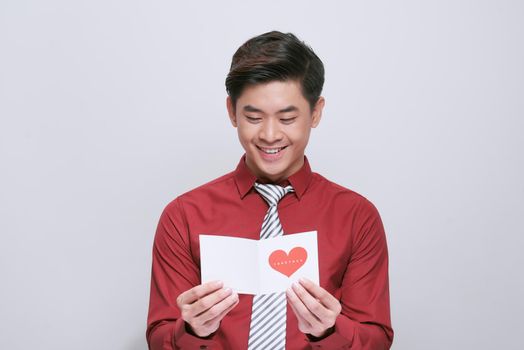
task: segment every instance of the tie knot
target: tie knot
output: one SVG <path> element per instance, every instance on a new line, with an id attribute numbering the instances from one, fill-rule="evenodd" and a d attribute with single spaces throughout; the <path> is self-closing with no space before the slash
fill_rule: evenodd
<path id="1" fill-rule="evenodd" d="M 289 192 L 294 192 L 293 186 L 289 186 L 283 187 L 278 185 L 270 184 L 261 184 L 255 182 L 254 187 L 266 201 L 270 206 L 276 206 L 281 199 Z"/>

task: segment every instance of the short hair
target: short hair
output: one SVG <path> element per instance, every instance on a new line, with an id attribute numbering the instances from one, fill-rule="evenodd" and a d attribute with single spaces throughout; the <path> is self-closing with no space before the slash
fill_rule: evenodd
<path id="1" fill-rule="evenodd" d="M 225 81 L 226 90 L 231 99 L 234 109 L 238 99 L 246 87 L 258 84 L 267 83 L 274 81 L 283 81 L 294 80 L 300 83 L 302 95 L 309 103 L 311 112 L 321 93 L 324 82 L 324 67 L 322 62 L 310 47 L 291 33 L 284 33 L 277 31 L 272 31 L 251 38 L 238 48 L 232 58 L 230 70 Z"/>

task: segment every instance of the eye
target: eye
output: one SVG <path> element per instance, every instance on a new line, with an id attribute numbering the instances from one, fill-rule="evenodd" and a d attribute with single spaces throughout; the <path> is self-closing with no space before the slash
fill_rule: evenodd
<path id="1" fill-rule="evenodd" d="M 282 123 L 287 124 L 291 124 L 296 118 L 297 117 L 294 117 L 290 118 L 286 118 L 280 119 Z"/>
<path id="2" fill-rule="evenodd" d="M 261 119 L 261 118 L 246 116 L 245 116 L 247 120 L 251 123 L 258 123 Z"/>

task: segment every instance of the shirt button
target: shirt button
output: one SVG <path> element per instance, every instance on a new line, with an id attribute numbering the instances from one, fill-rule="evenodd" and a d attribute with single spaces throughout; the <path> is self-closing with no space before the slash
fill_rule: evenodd
<path id="1" fill-rule="evenodd" d="M 206 345 L 202 345 L 198 348 L 203 349 L 208 349 L 208 346 Z"/>

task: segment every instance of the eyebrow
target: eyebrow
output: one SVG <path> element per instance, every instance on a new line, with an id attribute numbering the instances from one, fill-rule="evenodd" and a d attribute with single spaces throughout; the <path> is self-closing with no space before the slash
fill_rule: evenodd
<path id="1" fill-rule="evenodd" d="M 261 113 L 266 114 L 261 110 L 259 109 L 250 105 L 247 105 L 243 107 L 243 110 L 247 112 Z M 290 112 L 298 111 L 299 109 L 295 106 L 291 105 L 287 107 L 278 111 L 277 114 L 283 113 Z"/>

